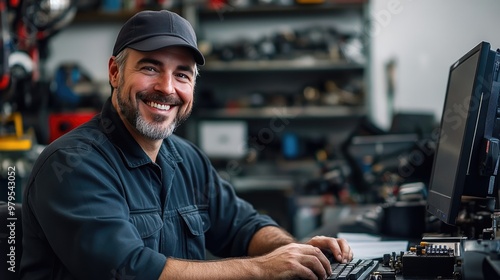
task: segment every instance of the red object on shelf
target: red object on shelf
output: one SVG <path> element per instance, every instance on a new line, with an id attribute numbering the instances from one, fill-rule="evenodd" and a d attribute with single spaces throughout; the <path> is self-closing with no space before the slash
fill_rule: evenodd
<path id="1" fill-rule="evenodd" d="M 209 0 L 208 3 L 208 5 L 209 9 L 216 10 L 220 10 L 226 7 L 228 4 L 226 0 Z"/>
<path id="2" fill-rule="evenodd" d="M 73 112 L 69 113 L 51 113 L 49 116 L 49 143 L 55 140 L 64 134 L 75 128 L 80 125 L 88 121 L 98 113 L 96 112 Z"/>

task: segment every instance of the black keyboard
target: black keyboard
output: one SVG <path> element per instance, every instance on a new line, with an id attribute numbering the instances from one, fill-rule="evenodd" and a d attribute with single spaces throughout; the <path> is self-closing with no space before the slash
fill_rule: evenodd
<path id="1" fill-rule="evenodd" d="M 332 275 L 326 279 L 347 280 L 361 280 L 370 279 L 371 274 L 378 268 L 378 261 L 370 259 L 354 259 L 349 263 L 344 264 L 331 261 Z"/>

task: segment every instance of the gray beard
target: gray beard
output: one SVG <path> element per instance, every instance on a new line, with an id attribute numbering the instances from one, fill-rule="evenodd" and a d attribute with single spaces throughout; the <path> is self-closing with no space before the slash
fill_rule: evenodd
<path id="1" fill-rule="evenodd" d="M 139 111 L 133 108 L 122 98 L 121 91 L 121 87 L 119 86 L 116 91 L 118 104 L 120 111 L 128 122 L 137 129 L 138 132 L 145 137 L 154 140 L 161 140 L 166 138 L 170 136 L 180 124 L 183 120 L 187 119 L 188 115 L 181 118 L 178 115 L 171 124 L 165 129 L 161 126 L 161 122 L 165 120 L 163 116 L 157 116 L 152 123 L 148 123 L 139 113 Z"/>
<path id="2" fill-rule="evenodd" d="M 165 129 L 162 128 L 161 125 L 154 123 L 148 123 L 137 111 L 135 114 L 134 123 L 132 123 L 141 134 L 146 137 L 152 140 L 159 140 L 164 139 L 170 136 L 174 132 L 178 125 L 178 118 L 176 117 L 174 121 Z M 157 118 L 154 119 L 157 121 Z"/>

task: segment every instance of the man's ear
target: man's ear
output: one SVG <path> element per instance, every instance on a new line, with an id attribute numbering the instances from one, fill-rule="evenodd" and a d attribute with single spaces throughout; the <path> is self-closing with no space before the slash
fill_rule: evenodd
<path id="1" fill-rule="evenodd" d="M 110 85 L 114 88 L 117 88 L 118 86 L 118 80 L 119 70 L 118 66 L 116 62 L 115 56 L 111 56 L 108 63 L 108 69 L 109 81 Z"/>

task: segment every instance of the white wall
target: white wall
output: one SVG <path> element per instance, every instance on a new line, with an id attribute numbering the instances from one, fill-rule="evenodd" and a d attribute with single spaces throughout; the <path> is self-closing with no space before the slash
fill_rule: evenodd
<path id="1" fill-rule="evenodd" d="M 391 60 L 396 60 L 396 88 L 393 108 L 397 111 L 417 111 L 434 112 L 438 121 L 441 116 L 449 68 L 455 61 L 481 41 L 489 41 L 494 49 L 500 48 L 500 0 L 479 0 L 475 1 L 465 0 L 371 0 L 370 15 L 372 27 L 370 34 L 372 44 L 371 85 L 371 108 L 373 120 L 383 127 L 388 127 L 390 118 L 390 107 L 387 101 L 387 94 L 385 64 Z"/>
<path id="2" fill-rule="evenodd" d="M 85 70 L 90 74 L 91 78 L 98 81 L 107 81 L 108 77 L 107 69 L 108 61 L 113 49 L 114 42 L 121 26 L 121 23 L 91 24 L 88 23 L 84 24 L 73 24 L 61 30 L 50 39 L 49 44 L 50 56 L 45 66 L 48 73 L 54 73 L 54 71 L 61 63 L 70 62 L 76 62 Z"/>

